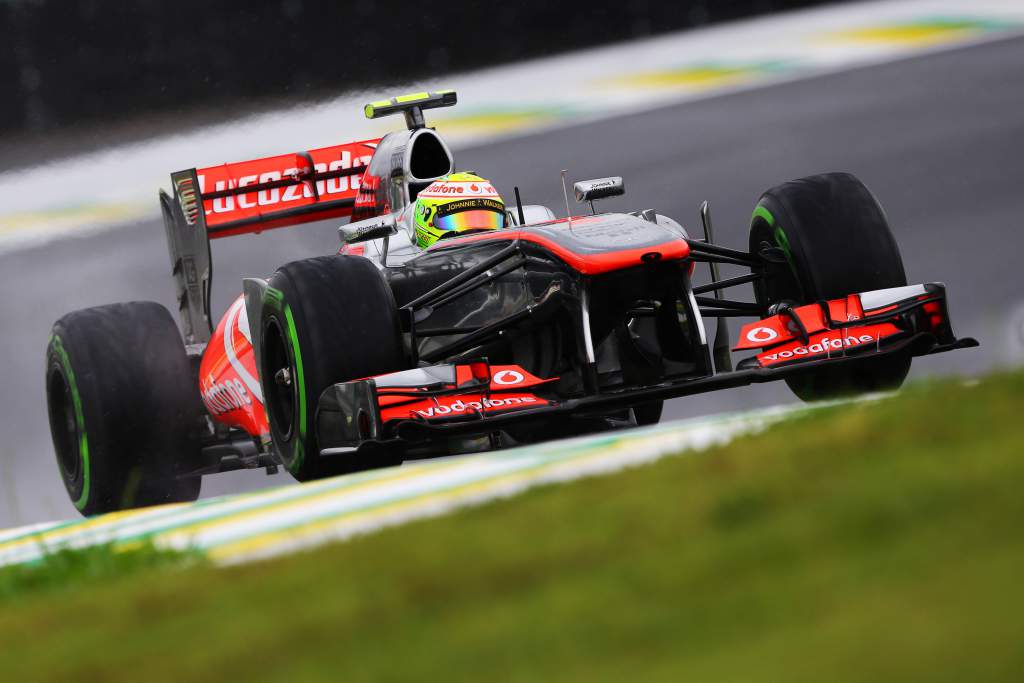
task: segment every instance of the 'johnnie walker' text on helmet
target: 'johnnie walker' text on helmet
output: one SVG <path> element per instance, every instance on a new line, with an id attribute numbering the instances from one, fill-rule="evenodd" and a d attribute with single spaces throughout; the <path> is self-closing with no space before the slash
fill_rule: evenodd
<path id="1" fill-rule="evenodd" d="M 501 197 L 490 182 L 471 173 L 459 172 L 440 178 L 417 195 L 413 213 L 416 243 L 422 248 L 427 248 L 439 240 L 478 231 L 502 229 L 505 225 L 505 205 Z"/>

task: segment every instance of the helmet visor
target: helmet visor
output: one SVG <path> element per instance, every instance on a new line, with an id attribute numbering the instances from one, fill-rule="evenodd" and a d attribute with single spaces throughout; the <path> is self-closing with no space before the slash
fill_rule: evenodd
<path id="1" fill-rule="evenodd" d="M 505 226 L 505 212 L 503 203 L 494 200 L 482 198 L 472 198 L 448 203 L 439 207 L 433 221 L 435 229 L 445 231 L 460 232 L 470 230 L 489 230 L 500 229 Z"/>

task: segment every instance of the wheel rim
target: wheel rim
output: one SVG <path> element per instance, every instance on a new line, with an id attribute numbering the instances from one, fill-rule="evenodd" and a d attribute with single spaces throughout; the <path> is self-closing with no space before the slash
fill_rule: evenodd
<path id="1" fill-rule="evenodd" d="M 283 383 L 278 381 L 281 372 L 286 371 L 289 377 L 294 377 L 296 372 L 293 360 L 288 350 L 289 346 L 282 327 L 276 317 L 270 317 L 265 325 L 263 343 L 263 352 L 264 358 L 263 369 L 266 405 L 272 429 L 277 432 L 281 441 L 291 440 L 296 420 L 296 408 L 297 404 L 296 385 L 294 381 Z"/>
<path id="2" fill-rule="evenodd" d="M 82 476 L 82 466 L 79 449 L 80 437 L 70 386 L 59 364 L 55 364 L 51 369 L 48 381 L 48 407 L 50 424 L 58 463 L 66 480 L 76 484 Z"/>

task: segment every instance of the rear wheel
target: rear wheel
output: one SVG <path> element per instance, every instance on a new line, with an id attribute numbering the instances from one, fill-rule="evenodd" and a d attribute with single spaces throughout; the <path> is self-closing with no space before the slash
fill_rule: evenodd
<path id="1" fill-rule="evenodd" d="M 317 403 L 322 392 L 333 384 L 403 369 L 406 364 L 396 305 L 390 288 L 373 262 L 361 257 L 344 255 L 312 258 L 284 265 L 271 277 L 261 313 L 261 371 L 272 438 L 281 461 L 295 478 L 301 481 L 399 463 L 387 453 L 320 458 L 315 425 Z"/>
<path id="2" fill-rule="evenodd" d="M 73 504 L 85 515 L 170 502 L 193 501 L 199 496 L 201 477 L 179 478 L 181 474 L 198 469 L 200 456 L 198 421 L 200 413 L 199 398 L 188 358 L 176 326 L 167 309 L 153 302 L 131 302 L 86 309 L 67 314 L 54 324 L 46 356 L 46 392 L 51 433 L 60 473 Z"/>
<path id="3" fill-rule="evenodd" d="M 764 307 L 784 301 L 802 304 L 843 297 L 849 294 L 905 285 L 906 277 L 899 249 L 881 206 L 863 183 L 850 173 L 828 173 L 788 182 L 766 191 L 761 197 L 753 214 L 750 232 L 750 250 L 755 253 L 765 244 L 783 249 L 787 263 L 772 267 L 765 280 L 755 284 L 756 301 Z M 839 367 L 818 368 L 786 378 L 786 382 L 797 396 L 805 400 L 819 400 L 850 394 L 899 388 L 910 369 L 911 355 L 906 353 L 862 360 Z"/>

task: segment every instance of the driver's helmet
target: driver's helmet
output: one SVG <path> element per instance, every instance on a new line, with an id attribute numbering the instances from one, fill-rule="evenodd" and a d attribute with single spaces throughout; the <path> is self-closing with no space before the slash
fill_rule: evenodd
<path id="1" fill-rule="evenodd" d="M 505 225 L 505 205 L 501 197 L 490 182 L 472 173 L 458 172 L 440 178 L 421 191 L 417 196 L 413 210 L 416 242 L 420 248 L 427 248 L 440 239 L 464 235 L 471 232 L 502 229 Z"/>

